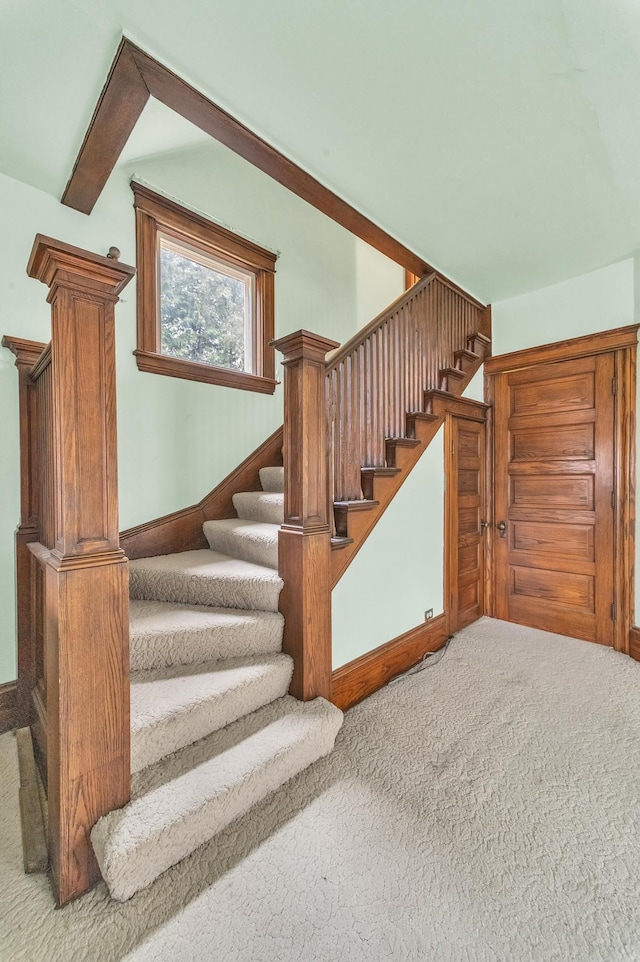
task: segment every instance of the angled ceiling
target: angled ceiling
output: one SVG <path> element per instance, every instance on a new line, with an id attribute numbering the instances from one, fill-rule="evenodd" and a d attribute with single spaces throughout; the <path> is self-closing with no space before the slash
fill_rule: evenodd
<path id="1" fill-rule="evenodd" d="M 640 86 L 640 8 L 631 0 L 466 0 L 350 0 L 273 0 L 269 3 L 213 0 L 112 0 L 108 5 L 94 0 L 4 0 L 0 7 L 0 171 L 60 197 L 123 32 L 417 253 L 482 299 L 497 300 L 602 266 L 640 248 L 640 128 L 637 103 Z M 148 123 L 149 142 L 134 144 L 138 155 L 189 146 L 191 134 L 182 124 Z"/>

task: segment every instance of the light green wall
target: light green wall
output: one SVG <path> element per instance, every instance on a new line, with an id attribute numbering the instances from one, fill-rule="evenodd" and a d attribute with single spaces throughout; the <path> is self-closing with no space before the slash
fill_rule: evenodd
<path id="1" fill-rule="evenodd" d="M 334 670 L 423 622 L 426 609 L 433 608 L 435 617 L 443 611 L 443 572 L 444 488 L 443 429 L 441 429 L 426 450 L 333 592 L 333 664 Z"/>
<path id="2" fill-rule="evenodd" d="M 481 366 L 471 380 L 464 391 L 463 396 L 470 399 L 478 401 L 484 401 L 484 373 L 483 366 Z"/>
<path id="3" fill-rule="evenodd" d="M 628 258 L 617 263 L 536 291 L 495 303 L 492 307 L 492 354 L 506 353 L 560 340 L 589 334 L 634 323 L 634 258 Z"/>
<path id="4" fill-rule="evenodd" d="M 492 345 L 494 354 L 504 353 L 629 325 L 640 319 L 636 308 L 639 292 L 636 281 L 640 275 L 632 257 L 604 268 L 531 293 L 494 304 L 492 310 Z M 640 578 L 636 577 L 636 611 L 640 610 Z M 640 538 L 637 542 L 636 563 L 640 558 Z"/>
<path id="5" fill-rule="evenodd" d="M 125 169 L 133 177 L 213 217 L 219 223 L 280 254 L 277 263 L 276 307 L 279 334 L 303 327 L 343 342 L 402 292 L 404 275 L 400 267 L 315 210 L 276 182 L 220 144 L 212 144 L 128 164 Z"/>
<path id="6" fill-rule="evenodd" d="M 52 193 L 62 192 L 123 33 L 353 205 L 482 299 L 497 301 L 607 264 L 640 246 L 640 125 L 637 121 L 640 80 L 640 33 L 635 0 L 341 0 L 235 0 L 188 0 L 4 0 L 0 5 L 0 170 Z"/>
<path id="7" fill-rule="evenodd" d="M 402 270 L 276 184 L 222 147 L 196 150 L 134 164 L 136 172 L 154 187 L 189 204 L 279 253 L 276 280 L 276 334 L 280 335 L 304 327 L 343 342 L 402 291 Z M 132 352 L 135 348 L 135 284 L 130 283 L 116 309 L 120 525 L 125 528 L 196 502 L 282 423 L 282 386 L 273 397 L 138 372 Z M 26 276 L 25 270 L 35 233 L 40 232 L 93 251 L 105 253 L 112 244 L 121 248 L 123 262 L 135 263 L 135 230 L 129 167 L 115 170 L 90 218 L 62 206 L 56 198 L 0 174 L 0 208 L 11 231 L 4 231 L 0 255 L 0 290 L 3 308 L 2 333 L 43 341 L 49 340 L 50 314 L 44 286 Z M 19 517 L 17 380 L 12 355 L 3 348 L 0 352 L 0 443 L 3 453 L 0 534 L 0 684 L 15 677 L 15 597 L 13 536 Z"/>

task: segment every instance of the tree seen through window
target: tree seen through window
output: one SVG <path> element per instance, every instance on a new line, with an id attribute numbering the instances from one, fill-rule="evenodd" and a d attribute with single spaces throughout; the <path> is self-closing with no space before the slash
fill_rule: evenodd
<path id="1" fill-rule="evenodd" d="M 163 240 L 160 245 L 161 350 L 163 354 L 196 362 L 242 371 L 248 369 L 250 365 L 245 343 L 251 286 L 249 278 L 225 272 L 224 265 L 202 263 L 202 258 L 194 259 Z"/>

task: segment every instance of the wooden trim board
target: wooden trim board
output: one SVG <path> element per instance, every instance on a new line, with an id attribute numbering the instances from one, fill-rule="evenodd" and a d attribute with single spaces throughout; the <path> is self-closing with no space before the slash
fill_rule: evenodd
<path id="1" fill-rule="evenodd" d="M 26 874 L 46 872 L 49 862 L 40 792 L 31 733 L 29 727 L 24 727 L 16 732 L 20 784 L 19 791 L 19 801 L 21 820 L 24 870 Z"/>
<path id="2" fill-rule="evenodd" d="M 17 727 L 19 723 L 18 684 L 17 681 L 13 681 L 0 685 L 0 734 L 11 730 Z"/>
<path id="3" fill-rule="evenodd" d="M 418 662 L 426 653 L 436 651 L 443 646 L 448 637 L 445 613 L 423 623 L 334 671 L 332 675 L 332 702 L 343 711 L 348 709 L 384 686 L 394 677 L 406 671 Z"/>
<path id="4" fill-rule="evenodd" d="M 628 653 L 630 657 L 637 661 L 640 661 L 640 627 L 633 625 L 629 631 L 629 648 Z"/>
<path id="5" fill-rule="evenodd" d="M 628 326 L 562 341 L 556 342 L 493 357 L 485 361 L 484 372 L 487 376 L 528 367 L 543 363 L 573 359 L 624 349 L 636 345 L 638 340 L 638 329 L 640 325 L 630 325 Z"/>

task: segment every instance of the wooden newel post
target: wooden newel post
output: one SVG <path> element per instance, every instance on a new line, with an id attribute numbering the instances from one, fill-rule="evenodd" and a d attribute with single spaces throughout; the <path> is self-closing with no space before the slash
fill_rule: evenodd
<path id="1" fill-rule="evenodd" d="M 16 553 L 16 622 L 18 646 L 18 727 L 30 725 L 33 716 L 32 691 L 37 681 L 36 656 L 34 645 L 34 627 L 32 621 L 31 577 L 32 556 L 27 545 L 38 541 L 39 529 L 38 521 L 37 496 L 34 481 L 35 472 L 37 428 L 37 411 L 35 387 L 30 377 L 30 371 L 42 353 L 44 345 L 36 342 L 5 336 L 1 344 L 15 354 L 19 378 L 20 461 L 20 522 L 15 535 Z"/>
<path id="2" fill-rule="evenodd" d="M 330 568 L 331 532 L 329 521 L 325 355 L 339 345 L 335 342 L 306 331 L 299 331 L 274 341 L 274 346 L 283 353 L 284 377 L 284 455 L 285 485 L 284 522 L 279 535 L 279 572 L 285 583 L 281 596 L 280 609 L 285 619 L 283 650 L 294 658 L 294 671 L 290 692 L 297 697 L 306 701 L 319 695 L 331 698 L 331 581 Z"/>
<path id="3" fill-rule="evenodd" d="M 27 273 L 48 285 L 52 316 L 51 349 L 53 472 L 56 495 L 53 546 L 48 552 L 40 545 L 45 571 L 45 667 L 47 683 L 47 744 L 49 849 L 55 892 L 60 906 L 84 892 L 101 877 L 89 840 L 90 829 L 101 815 L 128 802 L 130 791 L 128 564 L 119 545 L 117 477 L 114 310 L 120 292 L 135 272 L 133 268 L 40 235 L 36 236 Z"/>

